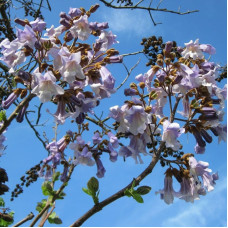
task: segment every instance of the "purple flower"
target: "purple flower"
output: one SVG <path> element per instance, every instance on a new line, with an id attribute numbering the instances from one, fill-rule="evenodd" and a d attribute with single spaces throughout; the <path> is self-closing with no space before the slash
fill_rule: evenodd
<path id="1" fill-rule="evenodd" d="M 178 194 L 174 191 L 173 187 L 173 183 L 172 174 L 169 173 L 170 169 L 169 168 L 166 172 L 166 175 L 164 181 L 164 187 L 163 189 L 158 191 L 158 192 L 155 193 L 158 194 L 160 193 L 160 197 L 167 205 L 168 203 L 168 205 L 173 203 L 174 197 Z"/>
<path id="2" fill-rule="evenodd" d="M 111 143 L 109 143 L 108 146 L 109 153 L 110 157 L 110 161 L 115 162 L 117 160 L 118 154 L 114 149 Z"/>
<path id="3" fill-rule="evenodd" d="M 106 67 L 102 66 L 99 71 L 102 79 L 102 81 L 104 85 L 104 87 L 112 93 L 115 92 L 114 89 L 115 79 L 110 72 Z"/>
<path id="4" fill-rule="evenodd" d="M 21 90 L 20 89 L 16 89 L 16 90 L 12 92 L 6 100 L 2 101 L 2 108 L 7 109 L 10 107 L 13 102 L 17 99 L 20 94 Z"/>
<path id="5" fill-rule="evenodd" d="M 17 31 L 16 34 L 18 38 L 18 41 L 24 44 L 24 45 L 28 45 L 31 48 L 33 48 L 35 43 L 35 41 L 37 41 L 36 35 L 32 28 L 30 26 L 26 25 L 25 24 L 24 30 L 18 29 L 17 27 Z"/>
<path id="6" fill-rule="evenodd" d="M 79 16 L 83 13 L 82 12 L 79 8 L 70 8 L 69 12 L 67 13 L 73 18 Z"/>
<path id="7" fill-rule="evenodd" d="M 177 123 L 171 123 L 167 120 L 166 119 L 163 123 L 163 129 L 162 142 L 163 140 L 166 144 L 166 147 L 169 147 L 173 149 L 174 150 L 179 150 L 181 146 L 181 145 L 177 140 L 177 139 L 181 134 L 185 132 L 184 128 L 180 128 L 180 125 Z"/>
<path id="8" fill-rule="evenodd" d="M 213 179 L 212 175 L 209 173 L 212 172 L 211 169 L 208 168 L 209 164 L 206 162 L 201 161 L 197 161 L 193 156 L 189 157 L 190 173 L 193 177 L 194 179 L 198 180 L 198 176 L 202 176 L 200 177 L 202 178 L 204 187 L 209 191 L 212 191 L 214 188 L 216 178 Z M 215 175 L 214 176 L 215 178 Z"/>
<path id="9" fill-rule="evenodd" d="M 64 182 L 67 180 L 68 169 L 68 165 L 64 165 L 64 169 L 62 175 L 61 173 L 60 179 L 63 183 Z"/>
<path id="10" fill-rule="evenodd" d="M 107 51 L 108 48 L 112 45 L 119 42 L 116 41 L 116 35 L 113 35 L 111 31 L 107 32 L 108 31 L 102 31 L 99 37 L 100 42 L 102 42 L 102 44 L 100 50 L 101 51 Z"/>
<path id="11" fill-rule="evenodd" d="M 198 142 L 195 147 L 194 148 L 194 149 L 197 155 L 198 154 L 204 154 L 205 150 L 205 147 L 203 147 L 199 146 Z"/>
<path id="12" fill-rule="evenodd" d="M 146 128 L 148 122 L 147 117 L 147 115 L 142 106 L 138 106 L 134 105 L 128 110 L 126 112 L 125 118 L 128 122 L 129 126 L 129 130 L 132 134 L 137 135 L 138 133 L 143 134 Z"/>
<path id="13" fill-rule="evenodd" d="M 37 73 L 34 75 L 38 78 L 39 84 L 36 86 L 35 86 L 31 92 L 32 93 L 37 95 L 42 103 L 47 102 L 51 100 L 52 96 L 60 94 L 64 94 L 64 90 L 59 86 L 55 84 L 56 80 L 56 79 L 52 72 L 50 70 L 43 75 L 39 73 Z"/>
<path id="14" fill-rule="evenodd" d="M 113 148 L 115 148 L 119 147 L 119 144 L 118 139 L 110 130 L 107 134 L 109 138 L 109 140 Z"/>
<path id="15" fill-rule="evenodd" d="M 106 171 L 98 155 L 97 157 L 96 155 L 95 160 L 97 167 L 97 173 L 96 174 L 98 178 L 100 178 L 104 177 L 104 175 Z"/>
<path id="16" fill-rule="evenodd" d="M 81 16 L 78 20 L 74 20 L 73 22 L 73 25 L 70 29 L 71 34 L 72 32 L 73 37 L 77 38 L 78 37 L 79 39 L 84 41 L 87 40 L 90 34 L 91 30 L 89 26 L 88 20 L 88 16 L 86 15 Z"/>
<path id="17" fill-rule="evenodd" d="M 31 21 L 30 24 L 31 25 L 33 30 L 36 32 L 41 32 L 45 29 L 46 25 L 46 22 L 45 22 L 39 18 L 38 17 L 35 21 Z"/>
<path id="18" fill-rule="evenodd" d="M 89 25 L 89 26 L 91 30 L 96 30 L 94 31 L 100 30 L 98 31 L 103 30 L 109 28 L 108 23 L 109 22 L 104 22 L 100 23 L 96 22 L 91 22 Z"/>
<path id="19" fill-rule="evenodd" d="M 24 105 L 18 114 L 16 118 L 16 121 L 20 123 L 23 121 L 25 113 L 28 107 L 28 103 Z"/>
<path id="20" fill-rule="evenodd" d="M 94 134 L 94 136 L 92 138 L 94 144 L 99 144 L 101 142 L 102 138 L 100 137 L 100 133 L 96 131 Z"/>

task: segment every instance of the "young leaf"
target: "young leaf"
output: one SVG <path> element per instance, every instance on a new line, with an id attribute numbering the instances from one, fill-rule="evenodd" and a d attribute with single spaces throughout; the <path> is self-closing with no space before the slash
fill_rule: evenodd
<path id="1" fill-rule="evenodd" d="M 141 195 L 145 195 L 149 193 L 151 191 L 151 187 L 147 186 L 143 186 L 139 187 L 136 191 L 137 193 Z"/>
<path id="2" fill-rule="evenodd" d="M 62 224 L 62 220 L 57 216 L 55 212 L 52 212 L 50 216 L 48 218 L 49 223 L 52 224 Z"/>
<path id="3" fill-rule="evenodd" d="M 44 199 L 42 201 L 37 203 L 36 211 L 37 209 L 38 213 L 39 211 L 40 213 L 45 206 L 47 201 L 48 200 Z"/>
<path id="4" fill-rule="evenodd" d="M 54 192 L 50 183 L 51 182 L 45 181 L 42 185 L 42 189 L 43 195 L 47 195 L 45 196 L 49 195 L 53 195 L 54 193 Z"/>
<path id="5" fill-rule="evenodd" d="M 83 191 L 87 194 L 91 196 L 92 194 L 90 190 L 85 188 L 82 188 Z"/>
<path id="6" fill-rule="evenodd" d="M 144 203 L 144 201 L 142 197 L 140 197 L 142 196 L 137 193 L 135 193 L 134 192 L 133 197 L 138 203 Z"/>
<path id="7" fill-rule="evenodd" d="M 91 192 L 96 193 L 97 192 L 99 188 L 99 184 L 98 180 L 94 177 L 93 177 L 88 181 L 87 186 L 88 188 Z"/>
<path id="8" fill-rule="evenodd" d="M 6 119 L 6 111 L 4 110 L 3 109 L 0 113 L 0 123 L 2 121 L 6 121 L 7 117 Z"/>
<path id="9" fill-rule="evenodd" d="M 61 173 L 59 172 L 55 172 L 52 178 L 53 183 L 54 182 L 60 179 L 59 178 L 59 177 Z"/>

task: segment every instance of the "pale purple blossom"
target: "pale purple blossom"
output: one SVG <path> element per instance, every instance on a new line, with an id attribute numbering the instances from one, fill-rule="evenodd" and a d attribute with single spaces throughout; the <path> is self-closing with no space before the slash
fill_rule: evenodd
<path id="1" fill-rule="evenodd" d="M 70 29 L 70 31 L 73 36 L 73 37 L 77 38 L 77 36 L 80 40 L 84 41 L 87 40 L 91 32 L 91 31 L 88 21 L 88 16 L 86 15 L 81 16 L 78 20 L 74 20 L 73 22 L 73 25 Z"/>
<path id="2" fill-rule="evenodd" d="M 33 88 L 34 89 L 30 92 L 37 95 L 42 103 L 47 102 L 51 100 L 52 96 L 60 94 L 58 95 L 60 95 L 64 94 L 64 90 L 59 86 L 55 84 L 56 80 L 56 79 L 52 72 L 50 70 L 43 75 L 39 73 L 34 74 L 34 76 L 38 78 L 39 84 Z"/>
<path id="3" fill-rule="evenodd" d="M 184 128 L 180 128 L 180 125 L 177 123 L 171 123 L 167 120 L 165 120 L 163 124 L 163 129 L 162 142 L 163 140 L 166 144 L 166 147 L 169 147 L 173 149 L 174 150 L 179 150 L 181 146 L 181 145 L 177 140 L 177 139 L 181 134 L 185 132 Z"/>
<path id="4" fill-rule="evenodd" d="M 41 32 L 45 29 L 46 25 L 46 21 L 45 23 L 42 19 L 39 18 L 38 19 L 37 17 L 35 21 L 31 21 L 30 24 L 31 25 L 33 30 L 36 32 Z"/>

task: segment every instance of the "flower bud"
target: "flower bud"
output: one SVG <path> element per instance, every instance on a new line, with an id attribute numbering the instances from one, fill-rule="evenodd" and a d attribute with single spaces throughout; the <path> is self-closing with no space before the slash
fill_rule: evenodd
<path id="1" fill-rule="evenodd" d="M 159 59 L 155 62 L 158 64 L 156 65 L 163 66 L 163 62 L 164 63 L 162 59 Z"/>
<path id="2" fill-rule="evenodd" d="M 92 14 L 93 13 L 100 7 L 99 4 L 94 4 L 96 5 L 91 6 L 89 10 Z"/>
<path id="3" fill-rule="evenodd" d="M 145 112 L 148 113 L 150 113 L 152 109 L 152 107 L 148 106 L 145 108 Z"/>
<path id="4" fill-rule="evenodd" d="M 140 82 L 139 85 L 140 88 L 143 89 L 145 88 L 145 83 L 144 82 Z"/>

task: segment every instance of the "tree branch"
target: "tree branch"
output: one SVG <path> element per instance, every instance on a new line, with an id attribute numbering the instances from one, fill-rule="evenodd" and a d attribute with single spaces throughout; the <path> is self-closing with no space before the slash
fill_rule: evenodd
<path id="1" fill-rule="evenodd" d="M 96 213 L 103 209 L 106 206 L 124 196 L 124 194 L 125 190 L 131 188 L 133 181 L 135 182 L 135 186 L 139 185 L 140 182 L 147 176 L 152 172 L 159 159 L 161 153 L 165 145 L 165 141 L 160 144 L 159 150 L 158 148 L 157 153 L 154 153 L 153 158 L 151 162 L 147 168 L 135 179 L 129 184 L 121 190 L 111 196 L 99 203 L 98 203 L 95 205 L 81 217 L 73 223 L 70 227 L 78 227 L 80 226 L 87 220 Z"/>
<path id="2" fill-rule="evenodd" d="M 34 216 L 34 215 L 31 211 L 31 213 L 26 216 L 28 217 L 26 217 L 14 225 L 12 226 L 14 227 L 18 227 L 29 220 L 31 220 Z"/>

